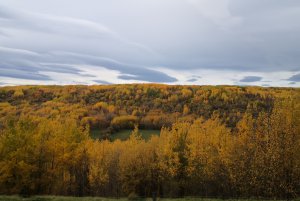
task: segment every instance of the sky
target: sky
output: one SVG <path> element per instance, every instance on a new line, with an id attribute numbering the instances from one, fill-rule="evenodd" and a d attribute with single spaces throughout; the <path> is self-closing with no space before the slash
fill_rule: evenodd
<path id="1" fill-rule="evenodd" d="M 70 84 L 89 84 L 157 83 L 199 85 L 248 85 L 290 87 L 300 87 L 300 0 L 294 0 L 112 0 L 8 0 L 0 0 L 0 86 L 9 85 L 53 84 L 61 85 Z"/>

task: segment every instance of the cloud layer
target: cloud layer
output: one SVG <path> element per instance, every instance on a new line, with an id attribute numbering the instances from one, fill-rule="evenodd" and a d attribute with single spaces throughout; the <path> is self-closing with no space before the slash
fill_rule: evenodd
<path id="1" fill-rule="evenodd" d="M 244 78 L 239 81 L 241 82 L 257 82 L 262 80 L 262 77 L 256 76 L 248 76 L 244 77 Z"/>
<path id="2" fill-rule="evenodd" d="M 69 0 L 47 0 L 43 1 L 33 0 L 22 1 L 16 0 L 0 0 L 0 79 L 1 85 L 12 84 L 98 84 L 144 82 L 155 82 L 179 84 L 241 84 L 262 85 L 266 86 L 266 82 L 271 86 L 300 86 L 300 28 L 299 24 L 300 16 L 300 2 L 296 0 L 248 0 L 244 1 L 236 0 L 125 0 L 121 1 L 115 0 L 106 1 L 102 0 L 75 1 Z"/>

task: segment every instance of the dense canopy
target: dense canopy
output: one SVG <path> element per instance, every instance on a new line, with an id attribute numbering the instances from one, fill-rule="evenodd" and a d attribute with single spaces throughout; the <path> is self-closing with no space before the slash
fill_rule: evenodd
<path id="1" fill-rule="evenodd" d="M 80 86 L 38 86 L 4 87 L 0 88 L 0 194 L 41 194 L 118 196 L 150 196 L 154 193 L 161 197 L 192 196 L 290 198 L 300 196 L 300 94 L 298 88 L 272 88 L 225 86 L 174 86 L 150 84 L 138 85 Z M 110 139 L 114 132 L 124 128 L 134 129 L 129 139 L 124 141 Z M 153 136 L 147 141 L 142 138 L 139 129 L 161 129 L 160 136 Z M 90 132 L 93 128 L 100 131 L 100 139 L 91 139 Z"/>

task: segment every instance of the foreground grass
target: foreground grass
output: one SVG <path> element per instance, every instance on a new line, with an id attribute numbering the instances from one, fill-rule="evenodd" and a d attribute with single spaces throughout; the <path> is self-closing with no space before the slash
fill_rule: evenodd
<path id="1" fill-rule="evenodd" d="M 76 197 L 56 196 L 35 196 L 28 198 L 24 198 L 17 196 L 0 196 L 0 201 L 128 201 L 128 199 L 126 198 L 122 198 L 118 199 L 112 198 L 90 197 Z M 218 199 L 200 198 L 192 198 L 186 197 L 188 198 L 177 198 L 173 199 L 169 198 L 164 198 L 162 199 L 158 198 L 157 201 L 222 201 L 222 199 Z M 226 201 L 256 201 L 258 200 L 252 199 L 226 199 Z M 144 198 L 146 199 L 141 199 L 135 201 L 152 201 L 152 199 L 150 198 Z M 296 199 L 296 201 L 300 201 L 300 199 Z"/>

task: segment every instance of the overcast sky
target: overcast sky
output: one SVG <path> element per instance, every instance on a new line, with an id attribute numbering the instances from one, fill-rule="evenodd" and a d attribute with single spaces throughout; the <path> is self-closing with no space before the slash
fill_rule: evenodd
<path id="1" fill-rule="evenodd" d="M 282 86 L 300 87 L 300 0 L 83 0 L 0 0 L 0 85 L 39 84 L 94 84 L 158 82 L 172 84 L 203 84 L 218 85 L 222 84 L 239 85 Z"/>

